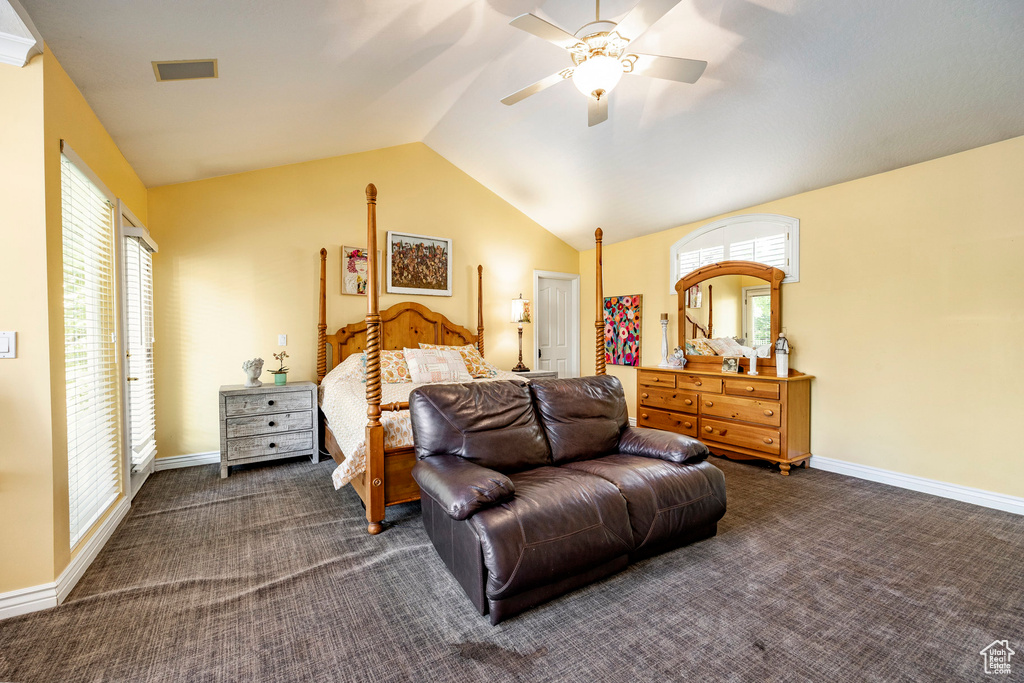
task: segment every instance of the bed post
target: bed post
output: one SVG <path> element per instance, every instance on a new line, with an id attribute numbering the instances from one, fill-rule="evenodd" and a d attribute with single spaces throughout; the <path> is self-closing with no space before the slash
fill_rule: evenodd
<path id="1" fill-rule="evenodd" d="M 595 375 L 606 375 L 605 352 L 605 345 L 603 305 L 603 277 L 602 244 L 603 231 L 600 227 L 595 231 L 596 249 L 596 319 L 595 323 L 596 331 L 596 360 Z"/>
<path id="2" fill-rule="evenodd" d="M 320 250 L 320 277 L 319 300 L 319 313 L 317 339 L 318 346 L 317 355 L 317 385 L 321 383 L 327 372 L 326 347 L 326 265 L 327 251 L 325 247 Z"/>
<path id="3" fill-rule="evenodd" d="M 368 267 L 366 333 L 367 372 L 366 393 L 367 400 L 366 457 L 365 481 L 367 530 L 370 535 L 381 533 L 385 510 L 383 481 L 384 471 L 384 435 L 381 420 L 381 402 L 380 333 L 381 319 L 379 314 L 377 261 L 375 255 L 377 250 L 376 201 L 377 189 L 370 183 L 366 188 L 368 216 L 367 237 Z"/>
<path id="4" fill-rule="evenodd" d="M 484 356 L 484 330 L 483 315 L 482 292 L 482 265 L 478 265 L 478 309 L 477 348 L 481 356 Z"/>

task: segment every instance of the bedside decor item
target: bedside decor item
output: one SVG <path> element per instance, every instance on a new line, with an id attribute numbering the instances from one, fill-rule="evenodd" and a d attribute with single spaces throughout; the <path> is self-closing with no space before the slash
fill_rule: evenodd
<path id="1" fill-rule="evenodd" d="M 398 232 L 387 231 L 387 293 L 442 296 L 452 296 L 452 240 Z"/>
<path id="2" fill-rule="evenodd" d="M 366 248 L 342 246 L 342 266 L 341 293 L 348 295 L 366 295 L 366 287 L 368 280 L 368 252 Z M 377 253 L 378 273 L 382 260 L 382 255 L 379 249 Z"/>
<path id="3" fill-rule="evenodd" d="M 722 358 L 722 373 L 739 374 L 739 357 L 730 356 Z"/>
<path id="4" fill-rule="evenodd" d="M 661 349 L 662 359 L 658 367 L 672 367 L 668 357 L 668 324 L 669 322 L 667 313 L 661 313 L 660 322 L 662 330 L 662 342 Z"/>
<path id="5" fill-rule="evenodd" d="M 239 385 L 221 386 L 219 395 L 221 479 L 228 477 L 229 466 L 306 455 L 310 456 L 313 463 L 319 462 L 318 428 L 314 419 L 317 413 L 317 386 L 311 382 L 297 382 L 285 387 L 270 385 L 252 388 Z"/>
<path id="6" fill-rule="evenodd" d="M 609 364 L 636 367 L 640 366 L 642 319 L 642 294 L 604 298 L 605 346 L 605 362 Z"/>
<path id="7" fill-rule="evenodd" d="M 273 354 L 274 358 L 279 361 L 280 367 L 275 370 L 268 370 L 274 375 L 275 385 L 285 385 L 287 381 L 287 372 L 290 369 L 284 366 L 284 358 L 289 357 L 285 350 L 278 353 Z"/>
<path id="8" fill-rule="evenodd" d="M 522 346 L 523 332 L 523 323 L 530 323 L 530 301 L 523 298 L 521 292 L 519 298 L 512 300 L 510 322 L 518 325 L 519 355 L 518 362 L 516 366 L 512 368 L 512 372 L 529 372 L 529 367 L 525 366 L 523 362 Z"/>
<path id="9" fill-rule="evenodd" d="M 262 374 L 264 362 L 262 358 L 254 358 L 254 359 L 243 362 L 242 367 L 246 374 L 247 378 L 244 386 L 250 388 L 262 387 L 262 382 L 257 378 Z"/>
<path id="10" fill-rule="evenodd" d="M 685 367 L 687 360 L 683 349 L 677 346 L 668 360 L 669 367 L 674 368 L 680 368 Z"/>
<path id="11" fill-rule="evenodd" d="M 775 346 L 777 377 L 788 377 L 789 373 L 789 360 L 790 346 L 788 340 L 784 331 L 779 333 Z"/>
<path id="12" fill-rule="evenodd" d="M 749 349 L 745 354 L 746 357 L 749 358 L 750 364 L 750 368 L 747 375 L 758 375 L 757 368 L 757 363 L 758 351 L 755 349 Z"/>

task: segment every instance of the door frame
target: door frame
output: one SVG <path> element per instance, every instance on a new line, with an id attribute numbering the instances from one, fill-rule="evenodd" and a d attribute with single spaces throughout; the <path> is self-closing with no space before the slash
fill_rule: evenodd
<path id="1" fill-rule="evenodd" d="M 533 270 L 533 299 L 535 316 L 539 321 L 539 278 L 571 281 L 570 324 L 570 347 L 572 354 L 569 366 L 573 377 L 580 377 L 580 274 L 541 270 Z M 533 349 L 534 355 L 533 364 L 536 370 L 539 335 L 539 323 L 533 325 Z"/>
<path id="2" fill-rule="evenodd" d="M 744 343 L 753 349 L 751 330 L 748 330 L 749 319 L 748 296 L 752 293 L 756 296 L 770 295 L 771 289 L 769 284 L 761 285 L 745 286 L 741 288 L 741 328 L 740 333 L 744 338 Z"/>

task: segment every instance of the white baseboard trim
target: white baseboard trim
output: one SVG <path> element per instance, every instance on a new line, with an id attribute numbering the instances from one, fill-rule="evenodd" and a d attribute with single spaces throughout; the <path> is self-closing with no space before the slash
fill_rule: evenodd
<path id="1" fill-rule="evenodd" d="M 159 457 L 155 459 L 155 471 L 160 471 L 194 466 L 220 463 L 220 452 L 205 452 L 199 453 L 165 457 Z"/>
<path id="2" fill-rule="evenodd" d="M 635 417 L 629 417 L 628 420 L 630 426 L 635 427 L 637 426 L 637 421 Z"/>
<path id="3" fill-rule="evenodd" d="M 54 607 L 63 602 L 99 553 L 130 509 L 130 502 L 128 498 L 123 498 L 97 529 L 61 574 L 56 581 L 0 594 L 0 619 L 12 617 Z"/>
<path id="4" fill-rule="evenodd" d="M 1024 515 L 1024 498 L 949 483 L 891 471 L 871 466 L 864 465 L 813 455 L 810 460 L 810 467 L 836 473 L 956 500 L 1020 515 Z"/>

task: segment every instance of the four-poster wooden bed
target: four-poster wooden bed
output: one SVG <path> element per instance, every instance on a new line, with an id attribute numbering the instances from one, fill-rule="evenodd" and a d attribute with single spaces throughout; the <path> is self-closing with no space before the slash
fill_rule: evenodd
<path id="1" fill-rule="evenodd" d="M 377 259 L 367 258 L 367 314 L 365 319 L 342 327 L 332 334 L 327 334 L 326 311 L 326 249 L 321 249 L 317 365 L 317 385 L 321 384 L 331 368 L 355 353 L 366 352 L 366 378 L 365 471 L 349 480 L 365 505 L 368 533 L 375 534 L 382 532 L 386 506 L 418 500 L 421 494 L 410 473 L 415 459 L 413 446 L 385 447 L 384 427 L 381 421 L 383 413 L 409 409 L 407 401 L 382 403 L 381 350 L 415 348 L 421 343 L 444 345 L 474 345 L 482 357 L 484 353 L 484 332 L 482 294 L 483 266 L 477 266 L 477 334 L 418 303 L 400 302 L 380 313 Z M 596 374 L 605 374 L 601 247 L 601 229 L 596 231 L 597 249 L 597 265 Z M 377 252 L 376 187 L 372 183 L 366 187 L 367 211 L 367 253 L 373 255 Z M 346 456 L 329 424 L 324 420 L 324 445 L 338 464 L 345 462 Z M 330 364 L 328 360 L 328 345 L 331 350 Z"/>

